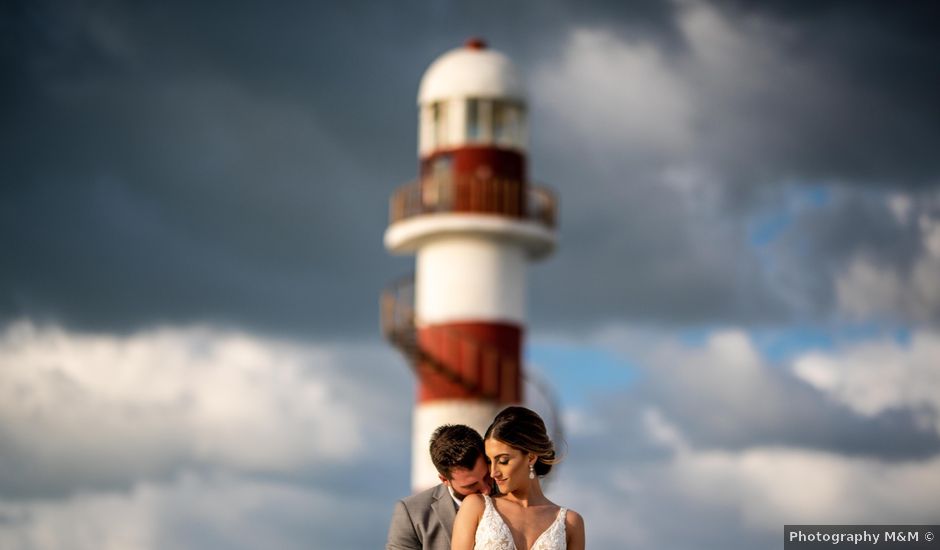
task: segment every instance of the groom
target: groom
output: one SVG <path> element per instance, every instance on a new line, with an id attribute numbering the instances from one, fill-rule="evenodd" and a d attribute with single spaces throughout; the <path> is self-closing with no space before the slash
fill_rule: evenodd
<path id="1" fill-rule="evenodd" d="M 398 501 L 395 506 L 387 539 L 386 550 L 448 550 L 451 545 L 451 535 L 456 512 L 465 496 L 477 493 L 490 494 L 492 486 L 482 438 L 474 429 L 463 425 L 446 425 L 438 428 L 431 437 L 430 450 L 432 462 L 437 470 L 442 483 L 432 488 Z"/>

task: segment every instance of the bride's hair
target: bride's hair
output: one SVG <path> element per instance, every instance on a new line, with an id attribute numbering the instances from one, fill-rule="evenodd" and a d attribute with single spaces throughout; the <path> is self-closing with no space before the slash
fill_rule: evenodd
<path id="1" fill-rule="evenodd" d="M 505 443 L 522 452 L 535 454 L 537 458 L 534 468 L 535 473 L 540 476 L 548 474 L 554 464 L 558 464 L 553 443 L 549 437 L 543 420 L 538 414 L 527 408 L 519 406 L 511 406 L 504 409 L 498 414 L 485 432 L 484 439 L 493 438 Z"/>

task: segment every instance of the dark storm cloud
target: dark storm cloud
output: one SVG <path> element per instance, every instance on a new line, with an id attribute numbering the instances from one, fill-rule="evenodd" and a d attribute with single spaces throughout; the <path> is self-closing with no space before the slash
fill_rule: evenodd
<path id="1" fill-rule="evenodd" d="M 388 191 L 407 176 L 413 163 L 412 124 L 413 83 L 423 69 L 416 64 L 405 81 L 358 66 L 366 51 L 359 40 L 340 40 L 344 33 L 302 25 L 304 21 L 329 27 L 322 17 L 239 13 L 194 13 L 179 7 L 157 8 L 151 13 L 96 6 L 57 12 L 23 8 L 16 31 L 18 95 L 4 169 L 5 249 L 11 256 L 4 271 L 4 315 L 39 315 L 111 328 L 150 322 L 210 318 L 322 331 L 374 325 L 374 305 L 391 263 L 380 246 Z M 377 79 L 389 81 L 383 92 L 403 108 L 376 110 Z"/>
<path id="2" fill-rule="evenodd" d="M 769 29 L 766 44 L 786 66 L 765 67 L 749 89 L 696 70 L 680 15 L 694 4 L 596 2 L 574 8 L 562 2 L 397 4 L 335 9 L 303 3 L 215 7 L 179 3 L 139 6 L 100 2 L 65 6 L 33 2 L 4 6 L 2 68 L 5 78 L 0 179 L 1 316 L 45 318 L 110 329 L 125 329 L 144 324 L 204 320 L 266 326 L 297 333 L 373 333 L 378 290 L 410 267 L 411 259 L 391 260 L 381 246 L 388 194 L 415 174 L 415 94 L 421 73 L 436 56 L 476 33 L 511 55 L 526 75 L 556 70 L 578 29 L 597 29 L 626 44 L 651 44 L 691 97 L 693 141 L 676 150 L 632 141 L 619 152 L 604 141 L 627 131 L 615 116 L 592 137 L 575 143 L 565 127 L 552 122 L 552 110 L 580 111 L 586 104 L 546 105 L 545 90 L 533 89 L 533 172 L 562 191 L 561 257 L 533 271 L 535 323 L 590 324 L 628 317 L 673 321 L 782 319 L 792 307 L 774 291 L 748 247 L 745 229 L 752 204 L 767 199 L 750 184 L 816 178 L 890 186 L 932 185 L 937 182 L 937 113 L 936 38 L 925 31 L 924 14 L 875 4 L 831 4 L 810 8 L 724 3 L 717 12 L 756 37 L 754 19 Z M 706 171 L 725 203 L 689 214 L 673 191 L 661 189 L 663 167 L 690 162 Z M 573 284 L 578 292 L 556 292 Z"/>
<path id="3" fill-rule="evenodd" d="M 837 186 L 829 189 L 825 205 L 804 210 L 793 217 L 789 227 L 776 242 L 770 244 L 769 249 L 776 258 L 779 270 L 775 277 L 779 284 L 799 289 L 797 294 L 807 300 L 798 308 L 813 316 L 824 318 L 838 308 L 837 283 L 856 258 L 864 258 L 880 266 L 886 266 L 905 280 L 917 263 L 926 253 L 925 246 L 916 222 L 916 216 L 924 210 L 916 206 L 912 207 L 914 214 L 909 220 L 900 219 L 892 212 L 884 191 L 880 189 L 861 190 Z M 883 312 L 889 318 L 903 320 L 908 312 L 900 310 Z M 805 269 L 807 258 L 813 258 L 813 269 Z M 928 205 L 928 201 L 918 201 L 916 192 L 910 200 Z"/>
<path id="4" fill-rule="evenodd" d="M 940 80 L 927 67 L 939 65 L 935 33 L 927 33 L 919 8 L 900 16 L 891 7 L 826 5 L 822 9 L 782 13 L 761 7 L 681 2 L 675 14 L 683 47 L 670 47 L 632 35 L 612 33 L 576 36 L 569 49 L 570 57 L 557 62 L 567 77 L 535 95 L 535 117 L 549 131 L 535 135 L 536 149 L 565 151 L 532 160 L 562 191 L 562 258 L 535 272 L 534 316 L 539 323 L 580 316 L 584 324 L 627 319 L 672 322 L 780 322 L 833 316 L 837 280 L 859 254 L 873 254 L 890 270 L 906 271 L 924 252 L 923 234 L 892 219 L 886 199 L 892 190 L 922 196 L 937 188 L 940 161 L 933 151 L 940 140 L 940 112 L 933 98 L 940 92 Z M 781 230 L 782 240 L 773 244 L 774 266 L 752 240 L 763 211 L 786 208 L 788 196 L 801 186 L 829 191 L 836 198 Z M 558 116 L 560 103 L 575 114 Z M 901 310 L 892 315 L 904 319 L 910 312 Z"/>
<path id="5" fill-rule="evenodd" d="M 819 177 L 893 185 L 937 185 L 939 161 L 933 152 L 939 136 L 940 107 L 932 100 L 940 89 L 940 75 L 930 68 L 940 64 L 940 40 L 930 23 L 937 17 L 937 5 L 930 2 L 912 2 L 900 7 L 877 2 L 754 2 L 732 1 L 718 3 L 745 17 L 765 17 L 787 34 L 780 46 L 786 47 L 786 57 L 812 64 L 832 87 L 818 97 L 799 97 L 800 88 L 793 89 L 784 72 L 776 83 L 781 94 L 794 93 L 792 110 L 783 108 L 777 121 L 783 124 L 783 131 L 804 139 L 803 145 L 792 143 L 794 175 L 801 170 Z M 768 103 L 766 107 L 785 106 L 783 95 L 780 102 Z M 801 102 L 809 111 L 798 108 Z M 802 113 L 818 116 L 797 116 Z"/>
<path id="6" fill-rule="evenodd" d="M 495 16 L 487 10 L 458 13 L 454 7 L 427 8 L 417 5 L 332 11 L 305 4 L 282 5 L 276 11 L 248 5 L 217 10 L 182 3 L 130 8 L 121 4 L 100 3 L 63 7 L 37 3 L 7 7 L 8 53 L 3 65 L 14 86 L 8 90 L 3 173 L 4 249 L 7 254 L 0 305 L 4 317 L 33 316 L 115 329 L 156 322 L 207 319 L 265 325 L 296 331 L 374 331 L 378 290 L 412 262 L 390 260 L 381 245 L 388 196 L 395 186 L 414 176 L 415 94 L 419 77 L 432 59 Z M 511 33 L 506 22 L 495 33 Z"/>

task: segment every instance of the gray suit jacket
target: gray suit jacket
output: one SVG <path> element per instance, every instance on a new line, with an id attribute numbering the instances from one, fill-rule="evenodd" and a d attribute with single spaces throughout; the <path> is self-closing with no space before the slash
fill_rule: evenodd
<path id="1" fill-rule="evenodd" d="M 456 513 L 456 506 L 445 485 L 441 484 L 432 488 L 408 497 L 396 502 L 386 544 L 386 550 L 449 550 L 451 545 L 451 536 Z"/>

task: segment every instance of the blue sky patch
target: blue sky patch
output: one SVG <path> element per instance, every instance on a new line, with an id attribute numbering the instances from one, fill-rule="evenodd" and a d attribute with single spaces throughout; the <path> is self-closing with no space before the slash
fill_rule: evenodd
<path id="1" fill-rule="evenodd" d="M 544 379 L 551 380 L 552 388 L 566 406 L 584 404 L 596 393 L 622 389 L 630 385 L 637 377 L 637 368 L 631 362 L 605 349 L 590 345 L 550 344 L 535 342 L 528 345 L 525 355 L 526 366 Z"/>

